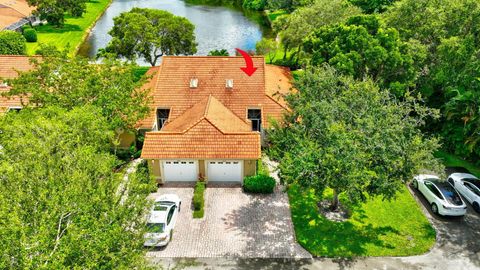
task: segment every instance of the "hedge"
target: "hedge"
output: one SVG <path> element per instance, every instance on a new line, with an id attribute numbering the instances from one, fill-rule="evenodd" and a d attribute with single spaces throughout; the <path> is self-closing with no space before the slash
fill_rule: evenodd
<path id="1" fill-rule="evenodd" d="M 26 41 L 24 37 L 20 33 L 13 31 L 7 30 L 3 30 L 5 31 L 0 31 L 0 54 L 3 55 L 22 55 L 26 54 Z"/>
<path id="2" fill-rule="evenodd" d="M 23 30 L 23 35 L 25 38 L 27 42 L 37 42 L 37 33 L 35 29 L 31 28 L 27 28 Z"/>
<path id="3" fill-rule="evenodd" d="M 204 182 L 203 182 L 198 181 L 195 185 L 194 189 L 193 202 L 193 209 L 194 207 L 193 216 L 195 218 L 202 218 L 204 215 L 204 192 L 206 187 Z"/>
<path id="4" fill-rule="evenodd" d="M 276 183 L 275 179 L 268 175 L 261 174 L 257 174 L 259 175 L 245 177 L 244 180 L 243 188 L 245 192 L 254 193 L 265 193 L 263 194 L 271 193 L 273 192 L 275 187 Z"/>

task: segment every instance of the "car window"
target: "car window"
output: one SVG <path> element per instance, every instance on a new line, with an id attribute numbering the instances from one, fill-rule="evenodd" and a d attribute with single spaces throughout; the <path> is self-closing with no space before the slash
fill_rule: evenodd
<path id="1" fill-rule="evenodd" d="M 445 182 L 440 182 L 436 185 L 440 190 L 441 192 L 448 202 L 455 205 L 462 205 L 463 203 L 460 197 L 453 187 L 447 183 Z"/>
<path id="2" fill-rule="evenodd" d="M 452 185 L 454 186 L 454 180 L 452 178 L 448 178 L 448 182 Z"/>
<path id="3" fill-rule="evenodd" d="M 170 224 L 172 218 L 174 213 L 175 207 L 174 205 L 170 210 L 167 216 L 167 224 Z"/>
<path id="4" fill-rule="evenodd" d="M 163 233 L 165 228 L 165 224 L 163 223 L 147 223 L 147 231 L 151 233 Z"/>
<path id="5" fill-rule="evenodd" d="M 464 182 L 464 185 L 471 191 L 478 196 L 480 196 L 480 189 L 479 189 L 475 186 L 472 184 L 468 182 Z"/>
<path id="6" fill-rule="evenodd" d="M 443 200 L 443 198 L 440 192 L 435 186 L 433 183 L 429 182 L 425 182 L 425 186 L 437 197 L 438 197 L 438 198 Z"/>

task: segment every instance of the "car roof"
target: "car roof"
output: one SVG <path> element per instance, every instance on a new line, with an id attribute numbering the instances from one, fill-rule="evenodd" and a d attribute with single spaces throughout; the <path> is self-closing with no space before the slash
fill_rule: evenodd
<path id="1" fill-rule="evenodd" d="M 431 179 L 429 180 L 438 179 L 438 180 L 441 179 L 437 176 L 428 174 L 420 174 L 416 176 L 418 177 L 416 178 L 419 178 L 423 180 L 424 180 Z"/>
<path id="2" fill-rule="evenodd" d="M 159 197 L 155 199 L 155 202 L 166 201 L 170 201 L 174 202 L 179 201 L 179 197 L 175 194 L 164 194 Z"/>
<path id="3" fill-rule="evenodd" d="M 450 175 L 449 178 L 451 178 L 455 180 L 461 180 L 467 178 L 474 179 L 478 179 L 478 178 L 471 174 L 467 173 L 454 173 Z"/>

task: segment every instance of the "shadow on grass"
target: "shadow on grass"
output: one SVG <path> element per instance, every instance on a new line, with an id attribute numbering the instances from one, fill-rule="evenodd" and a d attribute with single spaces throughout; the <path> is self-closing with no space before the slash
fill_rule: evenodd
<path id="1" fill-rule="evenodd" d="M 365 224 L 364 220 L 368 218 L 364 211 L 358 208 L 353 209 L 357 215 L 356 222 L 362 223 L 359 225 L 355 224 L 350 221 L 340 222 L 331 221 L 319 214 L 317 205 L 318 199 L 313 193 L 303 195 L 297 187 L 291 187 L 289 191 L 290 202 L 290 206 L 292 210 L 292 217 L 296 230 L 297 241 L 314 255 L 319 256 L 335 257 L 339 256 L 346 257 L 366 256 L 369 255 L 367 246 L 372 245 L 386 249 L 393 249 L 396 248 L 384 242 L 381 238 L 388 234 L 400 234 L 397 230 L 390 226 L 383 226 L 375 227 L 370 224 Z"/>
<path id="2" fill-rule="evenodd" d="M 39 33 L 61 33 L 79 31 L 84 31 L 77 25 L 70 24 L 66 24 L 62 27 L 57 27 L 50 25 L 44 25 L 36 27 L 36 31 Z"/>

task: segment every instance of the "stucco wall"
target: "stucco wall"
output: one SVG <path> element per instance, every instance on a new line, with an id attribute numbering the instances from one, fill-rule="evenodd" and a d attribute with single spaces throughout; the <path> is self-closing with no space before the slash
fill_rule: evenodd
<path id="1" fill-rule="evenodd" d="M 244 176 L 251 176 L 256 175 L 256 164 L 257 160 L 245 160 L 244 163 Z"/>
<path id="2" fill-rule="evenodd" d="M 160 161 L 158 160 L 148 160 L 149 172 L 154 176 L 158 183 L 160 183 L 162 182 L 162 178 L 160 165 Z"/>
<path id="3" fill-rule="evenodd" d="M 119 143 L 120 143 L 119 147 L 122 148 L 129 148 L 135 141 L 135 134 L 132 132 L 124 132 L 119 135 L 118 134 Z"/>

